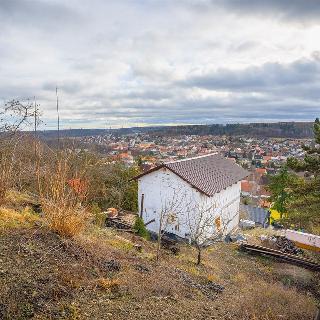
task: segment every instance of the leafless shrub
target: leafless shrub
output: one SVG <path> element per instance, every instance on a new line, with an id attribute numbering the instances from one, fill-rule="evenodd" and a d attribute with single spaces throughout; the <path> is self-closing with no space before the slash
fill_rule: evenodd
<path id="1" fill-rule="evenodd" d="M 4 201 L 7 190 L 9 189 L 12 183 L 11 179 L 13 174 L 13 160 L 14 154 L 13 150 L 9 147 L 4 145 L 4 143 L 3 142 L 0 148 L 0 204 Z"/>
<path id="2" fill-rule="evenodd" d="M 202 254 L 202 250 L 212 242 L 216 241 L 224 235 L 228 229 L 231 222 L 237 217 L 228 212 L 221 212 L 213 199 L 204 199 L 200 200 L 192 194 L 188 194 L 182 187 L 172 185 L 170 181 L 164 178 L 162 182 L 165 187 L 165 195 L 160 190 L 160 195 L 161 207 L 159 211 L 159 217 L 157 223 L 157 260 L 161 259 L 160 258 L 161 240 L 166 232 L 170 232 L 170 226 L 176 226 L 186 229 L 186 236 L 197 249 L 197 264 L 201 264 Z"/>
<path id="3" fill-rule="evenodd" d="M 215 224 L 215 211 L 214 213 L 215 206 L 214 204 L 202 205 L 196 203 L 196 206 L 191 207 L 186 210 L 187 218 L 186 222 L 188 227 L 189 233 L 189 237 L 191 241 L 195 246 L 197 250 L 197 265 L 201 264 L 202 253 L 202 249 L 207 245 L 210 240 L 219 238 L 221 235 L 221 230 Z"/>
<path id="4" fill-rule="evenodd" d="M 77 235 L 87 226 L 91 219 L 91 215 L 85 206 L 86 188 L 86 184 L 83 178 L 84 174 L 83 172 L 79 172 L 75 179 L 72 170 L 72 162 L 73 160 L 72 155 L 60 152 L 56 154 L 52 164 L 47 166 L 43 171 L 45 174 L 39 177 L 39 193 L 41 205 L 48 223 L 53 230 L 64 236 L 71 237 Z"/>
<path id="5" fill-rule="evenodd" d="M 36 116 L 37 117 L 39 112 L 37 108 L 33 103 L 28 100 L 27 102 L 23 102 L 18 100 L 13 99 L 5 104 L 0 113 L 0 132 L 6 132 L 10 134 L 13 134 L 27 126 L 31 124 L 30 120 Z"/>
<path id="6" fill-rule="evenodd" d="M 229 212 L 223 212 L 219 209 L 215 202 L 209 201 L 203 201 L 202 203 L 192 202 L 192 206 L 186 208 L 186 214 L 187 218 L 186 221 L 187 227 L 189 231 L 189 238 L 192 244 L 194 244 L 197 250 L 197 260 L 196 264 L 200 266 L 202 258 L 202 253 L 203 249 L 212 243 L 222 239 L 226 233 L 228 229 L 230 224 L 236 217 L 236 215 L 233 215 Z"/>
<path id="7" fill-rule="evenodd" d="M 182 206 L 186 197 L 183 192 L 180 188 L 176 188 L 171 185 L 167 185 L 167 188 L 172 190 L 172 197 L 167 198 L 160 193 L 161 205 L 161 209 L 159 215 L 159 221 L 157 235 L 157 247 L 156 260 L 159 261 L 161 248 L 161 243 L 163 236 L 167 230 L 167 227 L 178 219 L 178 216 L 183 214 L 183 208 Z"/>
<path id="8" fill-rule="evenodd" d="M 21 145 L 21 141 L 24 137 L 24 134 L 18 132 L 19 130 L 24 129 L 31 124 L 31 119 L 35 119 L 37 121 L 39 112 L 36 106 L 28 101 L 29 102 L 24 103 L 17 100 L 13 100 L 5 104 L 5 105 L 0 111 L 0 202 L 3 202 L 7 191 L 15 184 L 19 175 L 18 167 L 20 156 L 18 150 Z"/>

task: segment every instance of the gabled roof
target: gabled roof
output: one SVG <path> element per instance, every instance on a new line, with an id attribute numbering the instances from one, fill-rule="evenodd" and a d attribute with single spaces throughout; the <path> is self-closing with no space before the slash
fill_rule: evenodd
<path id="1" fill-rule="evenodd" d="M 199 191 L 209 196 L 212 196 L 217 193 L 248 176 L 250 173 L 235 163 L 217 154 L 210 154 L 208 155 L 186 159 L 162 164 L 148 171 L 143 173 L 133 179 L 138 179 L 150 173 L 158 170 L 165 167 L 177 175 Z"/>

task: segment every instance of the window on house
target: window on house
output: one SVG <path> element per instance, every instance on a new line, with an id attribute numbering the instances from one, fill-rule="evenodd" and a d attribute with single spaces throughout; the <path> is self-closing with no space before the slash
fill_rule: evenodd
<path id="1" fill-rule="evenodd" d="M 215 224 L 217 228 L 218 231 L 220 231 L 221 227 L 221 219 L 222 218 L 218 217 L 216 218 L 215 219 Z"/>
<path id="2" fill-rule="evenodd" d="M 175 231 L 179 231 L 179 224 L 178 224 L 176 225 L 175 226 Z"/>
<path id="3" fill-rule="evenodd" d="M 170 212 L 168 215 L 167 220 L 169 225 L 170 224 L 174 224 L 176 222 L 177 218 L 175 213 L 174 212 Z"/>

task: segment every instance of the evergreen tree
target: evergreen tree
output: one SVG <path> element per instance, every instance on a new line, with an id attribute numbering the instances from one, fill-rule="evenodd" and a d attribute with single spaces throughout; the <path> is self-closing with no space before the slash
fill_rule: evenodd
<path id="1" fill-rule="evenodd" d="M 315 146 L 302 146 L 306 153 L 304 160 L 301 161 L 297 159 L 293 158 L 288 158 L 288 166 L 294 170 L 298 172 L 299 171 L 306 171 L 310 176 L 315 177 L 319 177 L 320 173 L 320 121 L 318 117 L 315 121 L 313 129 L 314 133 L 315 141 Z"/>
<path id="2" fill-rule="evenodd" d="M 292 197 L 292 194 L 290 188 L 296 178 L 296 176 L 288 172 L 288 167 L 283 167 L 278 174 L 274 176 L 270 176 L 270 182 L 268 188 L 272 194 L 269 200 L 273 201 L 273 209 L 277 210 L 280 214 L 281 219 L 287 211 L 289 202 Z"/>
<path id="3" fill-rule="evenodd" d="M 293 196 L 288 207 L 290 213 L 288 217 L 289 221 L 299 225 L 301 227 L 320 234 L 320 122 L 317 117 L 314 124 L 314 128 L 315 144 L 312 146 L 303 146 L 306 153 L 303 161 L 292 158 L 288 159 L 288 166 L 296 172 L 301 171 L 305 172 L 308 176 L 306 178 L 298 181 L 291 186 Z"/>

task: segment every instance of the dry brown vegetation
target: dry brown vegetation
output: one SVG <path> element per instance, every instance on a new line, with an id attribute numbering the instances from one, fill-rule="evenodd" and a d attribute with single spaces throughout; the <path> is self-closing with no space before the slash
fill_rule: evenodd
<path id="1" fill-rule="evenodd" d="M 97 219 L 97 224 L 103 224 L 103 215 L 99 216 L 101 209 L 105 209 L 110 205 L 114 204 L 119 210 L 123 204 L 128 210 L 136 207 L 136 195 L 137 189 L 136 182 L 129 181 L 137 173 L 135 168 L 131 169 L 125 168 L 121 163 L 117 164 L 106 163 L 99 156 L 84 152 L 78 152 L 73 149 L 56 150 L 26 134 L 12 137 L 8 140 L 0 140 L 0 204 L 12 205 L 8 199 L 13 195 L 15 190 L 26 195 L 25 203 L 36 205 L 41 209 L 47 224 L 55 231 L 64 236 L 69 237 L 75 236 L 85 229 L 93 218 Z M 11 199 L 16 204 L 15 199 Z M 94 206 L 97 210 L 93 210 Z"/>
<path id="2" fill-rule="evenodd" d="M 39 111 L 36 103 L 24 102 L 13 100 L 0 109 L 0 206 L 7 203 L 9 194 L 13 189 L 31 195 L 31 205 L 42 211 L 47 226 L 62 236 L 72 237 L 83 231 L 92 220 L 92 214 L 88 208 L 96 204 L 105 210 L 109 205 L 130 210 L 137 207 L 136 195 L 137 191 L 137 184 L 131 181 L 132 177 L 137 174 L 137 167 L 127 168 L 120 163 L 109 163 L 108 159 L 97 154 L 81 151 L 75 148 L 72 139 L 68 140 L 66 145 L 59 140 L 57 145 L 52 145 L 40 139 L 36 130 L 39 119 Z M 19 131 L 31 125 L 35 128 L 34 132 L 25 132 Z"/>
<path id="3" fill-rule="evenodd" d="M 54 155 L 57 157 L 53 159 L 53 163 L 49 168 L 48 172 L 44 177 L 40 176 L 39 179 L 39 198 L 46 222 L 51 229 L 63 236 L 71 237 L 77 235 L 87 227 L 92 217 L 89 211 L 84 204 L 85 196 L 85 189 L 75 188 L 68 183 L 73 178 L 71 166 L 73 159 L 68 154 L 60 153 Z M 76 176 L 78 177 L 76 181 L 80 181 L 80 179 L 84 177 L 82 172 L 78 172 Z"/>
<path id="4" fill-rule="evenodd" d="M 27 227 L 33 227 L 36 222 L 40 222 L 41 220 L 40 218 L 33 213 L 31 209 L 27 207 L 21 211 L 19 212 L 15 211 L 15 210 L 2 207 L 0 207 L 0 232 L 9 229 L 17 228 L 22 227 L 26 228 Z"/>
<path id="5" fill-rule="evenodd" d="M 2 208 L 0 214 L 0 319 L 147 319 L 160 317 L 164 319 L 257 319 L 267 320 L 280 319 L 313 319 L 320 290 L 320 282 L 319 275 L 299 267 L 277 262 L 267 258 L 251 256 L 238 251 L 236 245 L 219 243 L 205 250 L 203 254 L 203 264 L 198 267 L 195 263 L 195 248 L 183 245 L 178 256 L 164 250 L 161 261 L 156 264 L 156 244 L 131 234 L 100 228 L 90 225 L 71 238 L 62 237 L 51 229 L 44 219 L 37 216 L 29 209 L 18 211 Z M 211 282 L 224 286 L 223 292 L 211 291 L 208 286 Z M 141 252 L 135 249 L 135 244 L 139 244 L 143 247 Z"/>

